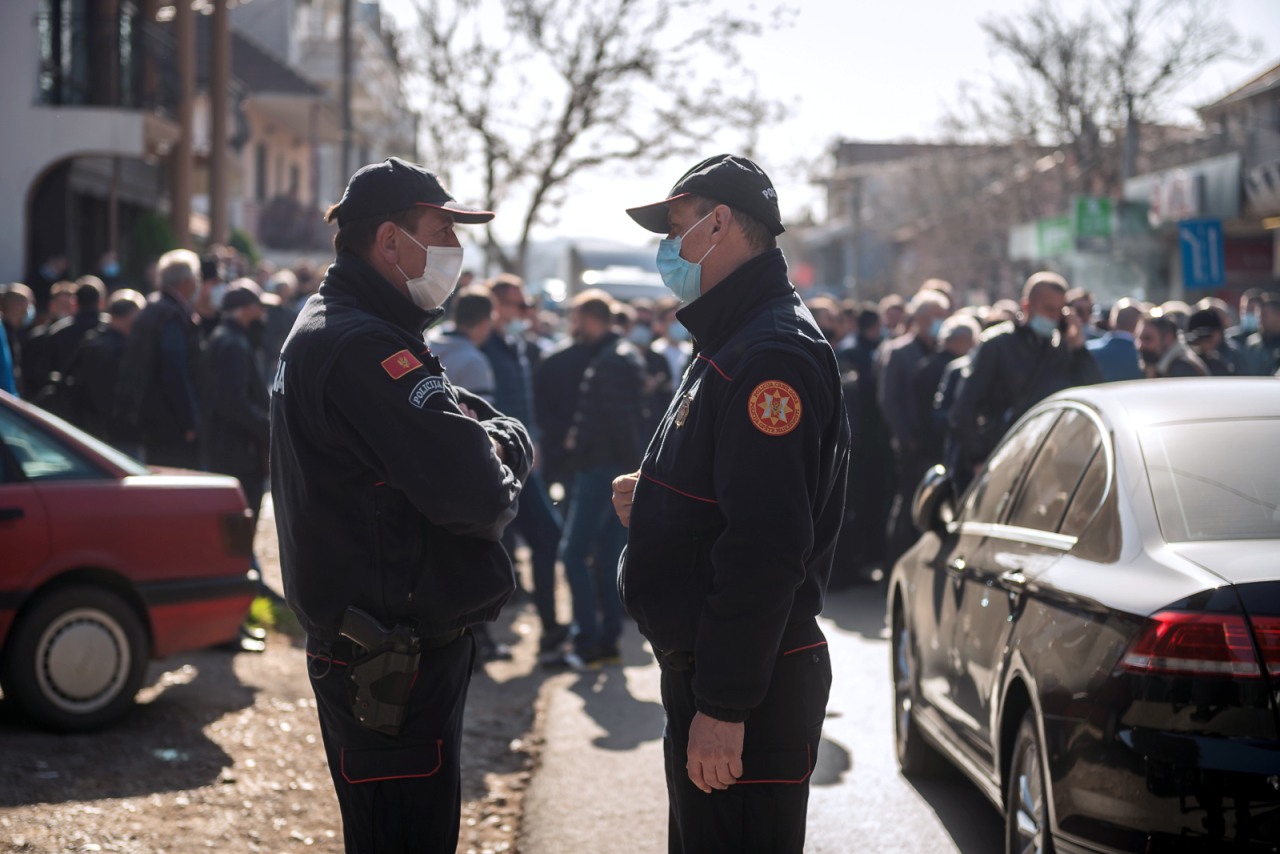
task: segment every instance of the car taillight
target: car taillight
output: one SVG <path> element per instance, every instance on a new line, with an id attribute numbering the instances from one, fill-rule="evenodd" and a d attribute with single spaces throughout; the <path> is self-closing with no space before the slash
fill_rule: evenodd
<path id="1" fill-rule="evenodd" d="M 1259 678 L 1262 672 L 1246 618 L 1240 615 L 1195 613 L 1167 611 L 1158 613 L 1149 619 L 1143 631 L 1122 658 L 1121 666 L 1130 672 L 1196 676 L 1221 676 L 1237 678 Z M 1280 663 L 1280 619 L 1272 622 L 1269 636 L 1276 663 Z M 1271 673 L 1279 672 L 1273 663 Z"/>
<path id="2" fill-rule="evenodd" d="M 252 553 L 252 544 L 254 533 L 254 526 L 252 514 L 246 509 L 239 513 L 226 514 L 222 518 L 221 523 L 223 542 L 227 554 L 237 557 L 249 557 Z"/>
<path id="3" fill-rule="evenodd" d="M 1253 628 L 1268 674 L 1273 678 L 1280 678 L 1280 617 L 1255 617 L 1250 618 Z"/>

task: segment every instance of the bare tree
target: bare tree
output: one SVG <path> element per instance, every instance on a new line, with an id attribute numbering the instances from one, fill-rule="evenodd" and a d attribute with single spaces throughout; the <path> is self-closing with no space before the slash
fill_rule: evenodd
<path id="1" fill-rule="evenodd" d="M 524 206 L 515 254 L 502 249 L 491 226 L 486 234 L 489 259 L 506 270 L 523 273 L 533 226 L 550 221 L 575 178 L 633 161 L 639 170 L 671 156 L 693 156 L 718 128 L 740 128 L 748 152 L 761 125 L 781 119 L 783 107 L 761 97 L 738 49 L 741 40 L 761 34 L 765 19 L 729 10 L 708 15 L 705 5 L 692 0 L 416 0 L 422 25 L 408 43 L 426 87 L 423 120 L 431 162 L 444 169 L 467 169 L 482 177 L 485 205 L 510 210 L 517 199 Z M 775 9 L 774 21 L 786 15 Z"/>
<path id="2" fill-rule="evenodd" d="M 1020 74 L 1015 78 L 992 80 L 992 97 L 984 98 L 967 89 L 961 92 L 961 110 L 950 118 L 952 130 L 979 131 L 989 139 L 1022 139 L 1041 144 L 1062 145 L 1069 155 L 1073 169 L 1062 172 L 1074 192 L 1104 192 L 1136 169 L 1138 127 L 1162 117 L 1171 96 L 1206 67 L 1223 59 L 1244 57 L 1244 42 L 1212 0 L 1104 0 L 1100 14 L 1087 9 L 1071 17 L 1049 0 L 1040 0 L 1022 13 L 985 19 L 981 25 L 997 54 L 1011 61 Z M 1126 141 L 1123 159 L 1118 143 Z"/>

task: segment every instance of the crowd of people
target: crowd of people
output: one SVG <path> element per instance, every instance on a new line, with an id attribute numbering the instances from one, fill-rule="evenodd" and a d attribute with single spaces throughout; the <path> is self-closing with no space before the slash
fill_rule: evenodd
<path id="1" fill-rule="evenodd" d="M 1192 306 L 1178 299 L 1156 305 L 1125 297 L 1104 308 L 1087 289 L 1071 286 L 1058 274 L 1041 271 L 1026 282 L 1019 302 L 1005 299 L 988 306 L 954 306 L 954 290 L 945 280 L 929 279 L 908 301 L 892 295 L 871 306 L 820 298 L 809 302 L 845 370 L 845 400 L 854 429 L 845 521 L 832 579 L 833 587 L 879 577 L 917 537 L 910 519 L 911 498 L 924 473 L 937 464 L 945 465 L 959 489 L 963 489 L 1013 422 L 1040 400 L 1061 389 L 1091 383 L 1166 377 L 1275 376 L 1280 372 L 1280 295 L 1250 288 L 1241 296 L 1237 316 L 1223 300 L 1209 296 Z"/>
<path id="2" fill-rule="evenodd" d="M 1280 296 L 1254 288 L 1243 293 L 1236 314 L 1219 298 L 1151 304 L 1126 297 L 1101 307 L 1092 294 L 1049 272 L 1029 279 L 1019 302 L 1005 298 L 988 306 L 956 306 L 950 283 L 930 278 L 908 299 L 891 295 L 872 305 L 817 295 L 806 302 L 839 359 L 853 438 L 844 523 L 831 581 L 834 587 L 877 578 L 914 541 L 910 499 L 923 474 L 944 463 L 962 488 L 1013 421 L 1047 394 L 1077 384 L 1161 377 L 1275 375 L 1280 369 Z M 309 261 L 278 270 L 267 262 L 254 265 L 230 248 L 218 247 L 201 257 L 182 250 L 168 253 L 147 269 L 150 287 L 128 287 L 112 257 L 103 258 L 98 274 L 65 280 L 66 258 L 54 255 L 30 274 L 37 288 L 14 282 L 1 290 L 0 388 L 29 400 L 149 463 L 206 470 L 237 476 L 256 514 L 267 474 L 268 396 L 281 344 L 319 280 Z M 504 538 L 511 553 L 522 542 L 530 553 L 530 594 L 543 626 L 540 654 L 543 664 L 592 667 L 617 661 L 623 613 L 610 588 L 625 534 L 608 507 L 609 484 L 616 472 L 634 470 L 694 351 L 675 298 L 618 302 L 599 289 L 579 293 L 561 314 L 538 303 L 517 276 L 503 274 L 481 283 L 465 272 L 446 319 L 429 332 L 428 343 L 454 382 L 525 424 L 537 444 L 539 463 L 525 487 L 518 516 Z M 555 594 L 557 561 L 562 563 L 573 601 L 571 622 L 557 616 Z M 479 632 L 482 658 L 506 658 L 511 652 Z"/>

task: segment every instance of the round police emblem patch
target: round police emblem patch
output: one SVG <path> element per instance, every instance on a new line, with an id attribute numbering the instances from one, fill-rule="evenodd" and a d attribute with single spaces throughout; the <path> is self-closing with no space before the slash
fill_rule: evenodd
<path id="1" fill-rule="evenodd" d="M 789 385 L 780 381 L 765 381 L 756 386 L 748 399 L 748 412 L 752 424 L 766 435 L 779 436 L 789 433 L 798 425 L 802 412 L 802 404 L 796 391 Z"/>

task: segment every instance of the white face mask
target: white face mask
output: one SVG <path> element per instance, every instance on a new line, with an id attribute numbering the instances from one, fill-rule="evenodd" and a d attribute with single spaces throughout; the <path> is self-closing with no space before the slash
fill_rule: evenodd
<path id="1" fill-rule="evenodd" d="M 448 298 L 455 288 L 460 277 L 464 260 L 464 250 L 460 247 L 424 246 L 405 230 L 400 231 L 423 250 L 426 256 L 423 275 L 411 279 L 397 263 L 396 268 L 405 277 L 412 301 L 422 310 L 431 310 L 437 308 Z"/>

